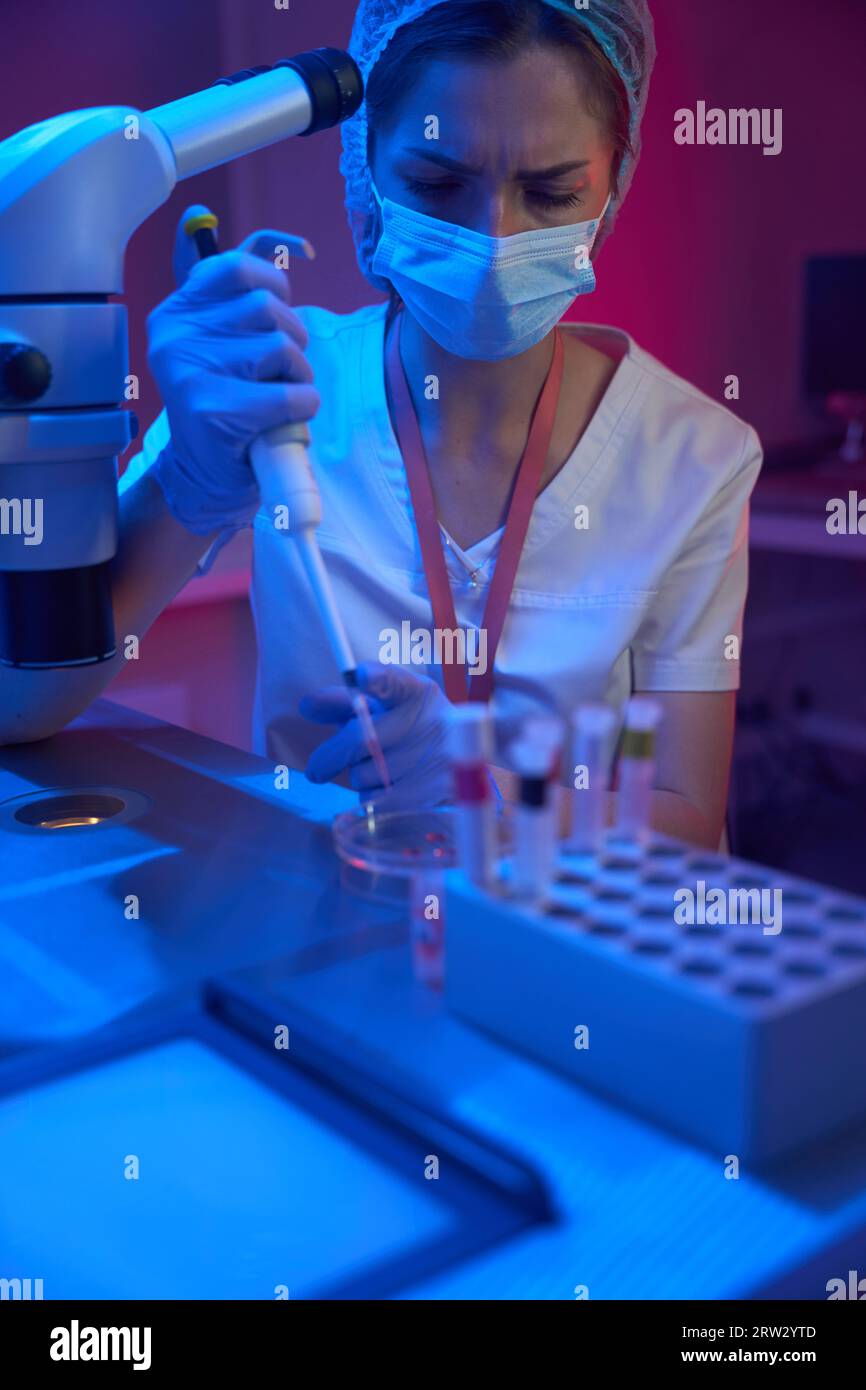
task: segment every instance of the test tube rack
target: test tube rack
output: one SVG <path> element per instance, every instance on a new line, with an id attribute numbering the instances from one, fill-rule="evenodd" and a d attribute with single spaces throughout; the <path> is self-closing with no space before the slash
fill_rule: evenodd
<path id="1" fill-rule="evenodd" d="M 767 868 L 656 837 L 642 846 L 609 843 L 598 857 L 561 854 L 546 902 L 521 906 L 506 894 L 479 890 L 457 869 L 447 875 L 445 987 L 450 1009 L 519 1050 L 723 1156 L 763 1164 L 866 1119 L 866 902 Z M 759 915 L 755 890 L 765 891 L 764 905 L 781 905 L 781 931 Z M 691 912 L 683 889 L 694 894 Z"/>

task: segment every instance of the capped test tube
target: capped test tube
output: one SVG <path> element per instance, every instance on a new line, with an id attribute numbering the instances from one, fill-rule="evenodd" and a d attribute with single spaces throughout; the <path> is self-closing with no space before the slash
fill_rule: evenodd
<path id="1" fill-rule="evenodd" d="M 617 829 L 619 834 L 641 841 L 649 832 L 651 796 L 655 770 L 656 730 L 661 717 L 661 710 L 658 702 L 637 695 L 628 700 L 619 771 Z"/>
<path id="2" fill-rule="evenodd" d="M 574 721 L 573 762 L 573 789 L 571 795 L 571 828 L 566 847 L 570 853 L 597 855 L 603 846 L 607 817 L 611 747 L 610 743 L 616 721 L 615 712 L 610 706 L 598 703 L 587 703 L 578 708 Z"/>
<path id="3" fill-rule="evenodd" d="M 475 701 L 453 706 L 449 716 L 448 746 L 454 774 L 455 824 L 458 864 L 471 881 L 481 887 L 492 887 L 496 876 L 496 816 L 488 765 L 492 755 L 493 741 L 490 714 L 486 706 Z"/>
<path id="4" fill-rule="evenodd" d="M 563 721 L 546 713 L 531 716 L 524 722 L 521 740 L 545 746 L 549 754 L 548 773 L 548 786 L 544 813 L 549 823 L 547 834 L 550 846 L 551 863 L 555 857 L 560 825 L 562 800 L 565 790 L 560 781 L 564 732 Z"/>
<path id="5" fill-rule="evenodd" d="M 551 750 L 549 742 L 542 738 L 531 738 L 525 732 L 523 737 L 511 745 L 509 751 L 510 760 L 518 776 L 518 803 L 515 813 L 514 843 L 511 890 L 515 897 L 535 903 L 543 902 L 552 876 L 555 848 L 554 826 L 549 813 L 551 782 Z"/>

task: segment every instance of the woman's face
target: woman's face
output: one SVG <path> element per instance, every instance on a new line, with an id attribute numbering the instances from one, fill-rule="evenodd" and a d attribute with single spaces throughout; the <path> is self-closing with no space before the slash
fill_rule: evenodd
<path id="1" fill-rule="evenodd" d="M 503 237 L 529 230 L 571 224 L 600 216 L 609 192 L 613 147 L 605 127 L 588 110 L 575 70 L 575 62 L 554 49 L 535 47 L 511 63 L 435 59 L 425 68 L 388 125 L 376 132 L 372 173 L 380 195 L 402 205 L 490 236 Z M 438 117 L 438 138 L 424 138 L 433 125 L 430 118 Z"/>

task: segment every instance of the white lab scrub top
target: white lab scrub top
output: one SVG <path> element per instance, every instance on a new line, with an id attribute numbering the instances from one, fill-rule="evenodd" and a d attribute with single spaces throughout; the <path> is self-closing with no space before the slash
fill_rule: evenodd
<path id="1" fill-rule="evenodd" d="M 561 325 L 618 360 L 614 376 L 576 448 L 536 500 L 495 665 L 502 686 L 513 675 L 527 679 L 566 713 L 585 701 L 607 701 L 619 711 L 632 691 L 724 691 L 738 688 L 743 611 L 747 586 L 748 500 L 761 466 L 761 446 L 755 431 L 722 405 L 671 372 L 620 330 L 590 325 Z M 385 303 L 342 315 L 314 306 L 296 309 L 310 335 L 306 352 L 322 402 L 311 427 L 311 462 L 321 490 L 324 511 L 319 540 L 357 661 L 395 655 L 395 635 L 430 628 L 432 617 L 406 476 L 387 407 L 383 356 Z M 254 518 L 254 553 L 251 595 L 259 648 L 252 747 L 279 762 L 300 769 L 326 732 L 298 715 L 302 695 L 340 680 L 291 538 L 261 509 Z M 464 551 L 442 530 L 458 625 L 479 627 L 502 533 L 501 529 Z M 170 437 L 164 411 L 152 425 L 122 481 L 126 488 L 153 462 Z M 409 662 L 402 664 L 441 683 L 441 668 Z M 205 573 L 219 541 L 199 565 Z"/>

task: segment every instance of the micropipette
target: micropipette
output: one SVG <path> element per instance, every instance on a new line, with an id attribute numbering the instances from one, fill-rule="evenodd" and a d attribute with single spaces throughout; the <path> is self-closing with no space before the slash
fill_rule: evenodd
<path id="1" fill-rule="evenodd" d="M 358 720 L 365 746 L 376 768 L 383 788 L 391 785 L 386 763 L 367 699 L 357 686 L 357 667 L 315 534 L 322 518 L 321 497 L 310 465 L 307 450 L 312 438 L 307 422 L 288 423 L 267 431 L 252 442 L 249 453 L 263 503 L 272 516 L 287 517 L 286 533 L 295 540 L 335 659 L 350 696 L 353 711 Z M 184 222 L 184 231 L 194 240 L 200 259 L 219 254 L 215 231 L 219 221 L 213 213 L 203 211 L 192 215 Z M 283 240 L 288 252 L 298 252 L 308 259 L 314 258 L 316 252 L 305 238 L 287 235 Z"/>

